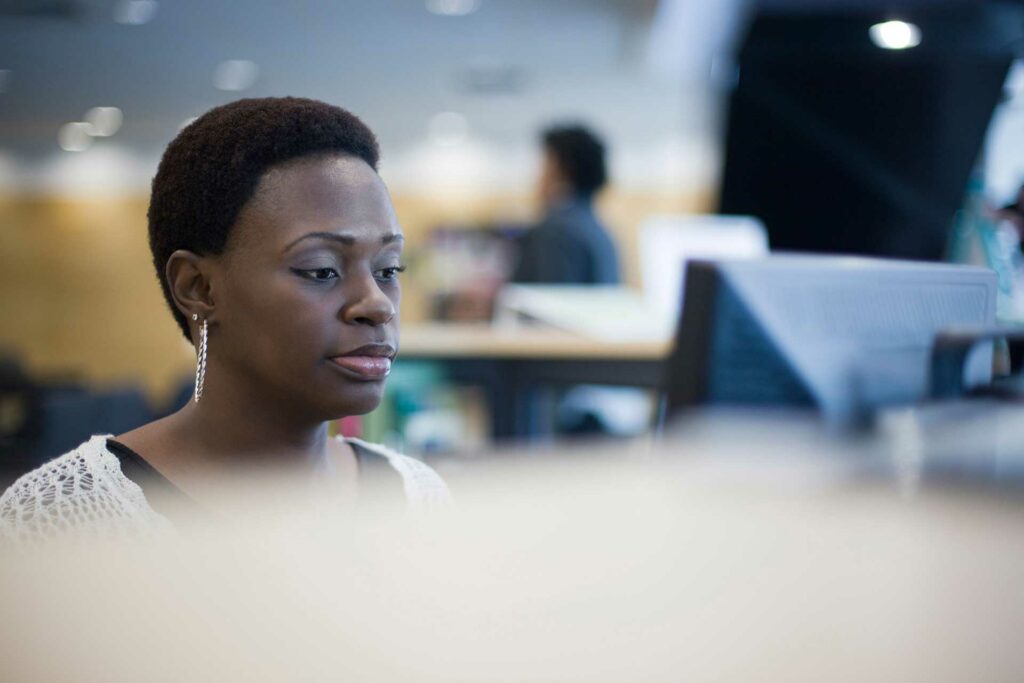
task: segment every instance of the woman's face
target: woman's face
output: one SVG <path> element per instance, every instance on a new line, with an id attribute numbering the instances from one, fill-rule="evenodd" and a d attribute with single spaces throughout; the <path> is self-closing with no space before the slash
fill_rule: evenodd
<path id="1" fill-rule="evenodd" d="M 403 239 L 387 190 L 374 169 L 355 157 L 331 155 L 295 160 L 269 169 L 240 213 L 211 282 L 211 297 L 215 305 L 216 325 L 210 332 L 208 373 L 225 372 L 245 390 L 277 403 L 294 418 L 320 421 L 365 413 L 378 406 L 398 343 L 400 286 L 398 280 Z"/>

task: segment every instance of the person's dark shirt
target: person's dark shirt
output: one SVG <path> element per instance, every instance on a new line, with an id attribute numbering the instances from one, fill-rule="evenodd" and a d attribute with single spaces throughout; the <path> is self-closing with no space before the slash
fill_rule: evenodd
<path id="1" fill-rule="evenodd" d="M 576 198 L 558 204 L 551 208 L 541 223 L 527 232 L 519 241 L 519 260 L 511 282 L 527 284 L 618 284 L 620 280 L 618 257 L 612 240 L 595 215 L 590 201 L 583 198 Z"/>

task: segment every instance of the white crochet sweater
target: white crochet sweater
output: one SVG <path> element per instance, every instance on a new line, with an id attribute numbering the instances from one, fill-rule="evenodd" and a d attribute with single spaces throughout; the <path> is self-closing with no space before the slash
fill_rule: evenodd
<path id="1" fill-rule="evenodd" d="M 65 454 L 20 477 L 0 498 L 0 540 L 30 540 L 61 535 L 66 532 L 92 527 L 102 527 L 103 531 L 118 536 L 132 536 L 170 528 L 170 522 L 150 506 L 141 488 L 122 473 L 119 459 L 107 449 L 107 441 L 112 435 L 97 435 Z M 450 497 L 446 484 L 434 470 L 424 463 L 381 446 L 354 439 L 347 440 L 381 456 L 401 476 L 407 502 L 413 510 L 449 502 Z"/>

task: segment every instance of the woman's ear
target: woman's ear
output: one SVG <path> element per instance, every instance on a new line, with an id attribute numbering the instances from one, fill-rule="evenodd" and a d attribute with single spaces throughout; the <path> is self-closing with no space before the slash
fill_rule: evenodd
<path id="1" fill-rule="evenodd" d="M 176 306 L 183 316 L 190 320 L 193 314 L 198 314 L 200 319 L 209 320 L 215 310 L 211 279 L 213 269 L 211 259 L 187 250 L 175 250 L 168 259 L 165 270 L 165 275 Z"/>

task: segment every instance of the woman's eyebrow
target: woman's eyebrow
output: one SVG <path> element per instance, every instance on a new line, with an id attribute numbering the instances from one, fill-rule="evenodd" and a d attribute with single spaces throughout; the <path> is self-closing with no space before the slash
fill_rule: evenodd
<path id="1" fill-rule="evenodd" d="M 285 252 L 291 249 L 297 244 L 308 239 L 320 239 L 337 242 L 349 246 L 354 245 L 357 241 L 356 237 L 349 234 L 329 232 L 312 232 L 304 235 L 291 242 L 285 248 Z M 404 236 L 399 233 L 391 233 L 383 236 L 381 240 L 382 244 L 387 244 L 404 241 Z"/>

